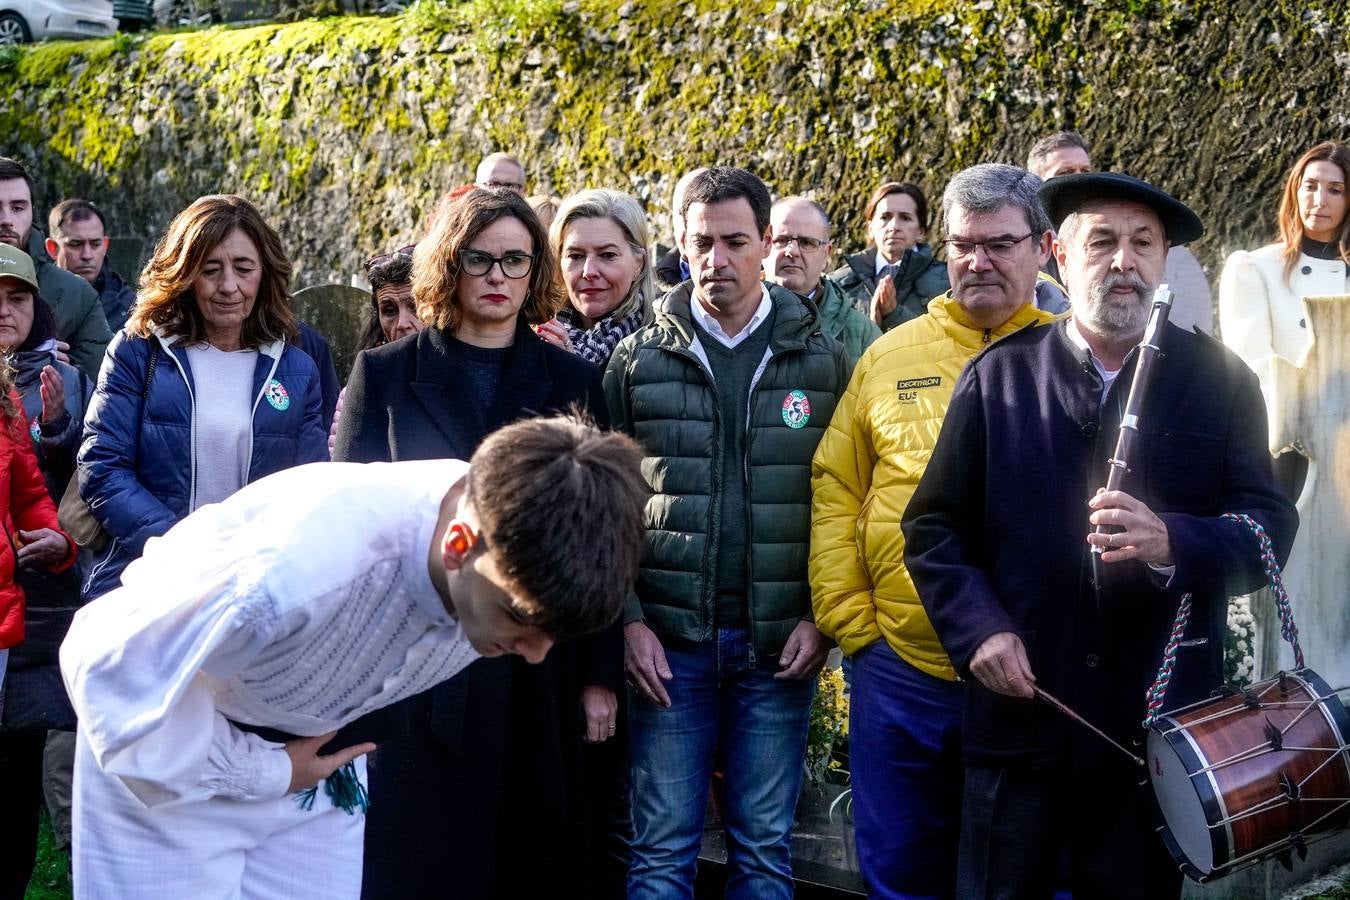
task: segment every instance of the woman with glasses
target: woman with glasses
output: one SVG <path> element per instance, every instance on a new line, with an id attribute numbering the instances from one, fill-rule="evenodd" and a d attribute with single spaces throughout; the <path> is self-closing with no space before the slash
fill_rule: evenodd
<path id="1" fill-rule="evenodd" d="M 560 885 L 581 883 L 586 828 L 578 805 L 582 721 L 580 684 L 622 686 L 622 647 L 617 641 L 608 654 L 582 653 L 579 642 L 558 646 L 536 667 L 508 657 L 481 660 L 457 678 L 406 702 L 372 757 L 363 897 L 444 897 L 451 876 L 456 897 L 547 895 Z M 519 418 L 581 406 L 597 417 L 605 415 L 598 368 L 540 339 L 532 328 L 550 320 L 565 302 L 546 233 L 525 199 L 512 192 L 475 189 L 450 202 L 412 255 L 412 299 L 424 326 L 415 336 L 361 352 L 353 366 L 334 452 L 336 460 L 360 462 L 469 457 L 487 434 Z M 521 865 L 521 848 L 528 848 L 529 865 Z"/>
<path id="2" fill-rule="evenodd" d="M 945 264 L 934 258 L 931 247 L 923 240 L 929 220 L 928 204 L 922 189 L 911 183 L 886 182 L 878 187 L 869 200 L 865 213 L 871 248 L 848 257 L 845 264 L 830 275 L 852 299 L 857 309 L 870 316 L 885 332 L 903 322 L 924 314 L 931 299 L 947 291 L 950 286 Z"/>

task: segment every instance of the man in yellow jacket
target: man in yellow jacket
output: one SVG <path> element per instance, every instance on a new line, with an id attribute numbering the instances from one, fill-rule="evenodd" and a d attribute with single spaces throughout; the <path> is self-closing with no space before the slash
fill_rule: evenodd
<path id="1" fill-rule="evenodd" d="M 950 291 L 932 300 L 925 315 L 905 323 L 879 338 L 861 357 L 813 460 L 813 512 L 809 571 L 816 625 L 853 660 L 850 724 L 850 761 L 858 855 L 869 898 L 953 897 L 963 769 L 959 743 L 962 688 L 905 570 L 901 517 L 933 450 L 957 378 L 968 361 L 991 343 L 1019 329 L 1053 320 L 1057 316 L 1036 307 L 1037 279 L 1051 249 L 1053 231 L 1036 195 L 1041 180 L 1014 165 L 984 164 L 957 173 L 942 196 Z"/>

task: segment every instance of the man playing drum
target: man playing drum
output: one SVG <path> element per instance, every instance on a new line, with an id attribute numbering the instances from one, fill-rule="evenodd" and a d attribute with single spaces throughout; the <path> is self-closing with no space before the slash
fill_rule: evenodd
<path id="1" fill-rule="evenodd" d="M 1138 418 L 1137 458 L 1127 460 L 1122 490 L 1102 493 L 1151 304 L 1170 246 L 1188 242 L 1204 232 L 1197 215 L 1173 197 L 1137 179 L 1109 172 L 1055 178 L 1039 194 L 1059 235 L 1054 250 L 1072 302 L 1072 318 L 1010 335 L 970 363 L 957 385 L 934 455 L 903 518 L 907 566 L 944 647 L 967 682 L 963 736 L 967 765 L 957 895 L 1048 897 L 1059 887 L 1085 897 L 1177 897 L 1182 877 L 1155 832 L 1157 813 L 1144 770 L 1129 758 L 1142 753 L 1145 700 L 1182 594 L 1193 594 L 1191 618 L 1177 652 L 1166 707 L 1175 708 L 1205 696 L 1221 682 L 1227 595 L 1253 590 L 1265 580 L 1255 541 L 1245 526 L 1220 516 L 1244 512 L 1265 528 L 1283 562 L 1297 530 L 1297 514 L 1274 480 L 1266 444 L 1266 417 L 1255 377 L 1238 358 L 1207 337 L 1167 326 L 1151 371 L 1151 389 Z M 1035 697 L 1033 687 L 1058 698 L 1129 752 L 1125 753 Z M 1092 547 L 1101 547 L 1099 584 L 1092 581 Z"/>

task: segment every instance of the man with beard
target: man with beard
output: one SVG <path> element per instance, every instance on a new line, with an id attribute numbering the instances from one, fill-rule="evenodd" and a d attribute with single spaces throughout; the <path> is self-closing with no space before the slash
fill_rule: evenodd
<path id="1" fill-rule="evenodd" d="M 1266 420 L 1255 376 L 1236 356 L 1209 338 L 1171 326 L 1163 334 L 1148 400 L 1138 418 L 1138 449 L 1119 491 L 1102 492 L 1154 290 L 1164 271 L 1168 247 L 1198 238 L 1204 229 L 1192 210 L 1164 192 L 1124 174 L 1090 173 L 1052 179 L 1039 193 L 1059 236 L 1054 248 L 1072 301 L 1072 318 L 1012 335 L 972 361 L 956 387 L 932 458 L 903 519 L 906 565 L 937 634 L 966 685 L 962 734 L 966 767 L 956 896 L 1050 897 L 1056 887 L 1069 887 L 1076 897 L 1178 897 L 1182 878 L 1154 831 L 1155 807 L 1141 770 L 1117 749 L 1033 696 L 1036 687 L 1062 700 L 1112 739 L 1139 754 L 1146 697 L 1181 596 L 1192 594 L 1192 615 L 1175 662 L 1166 709 L 1201 699 L 1220 683 L 1227 595 L 1252 590 L 1265 580 L 1256 544 L 1246 527 L 1221 515 L 1245 513 L 1265 528 L 1283 562 L 1296 532 L 1297 514 L 1274 480 L 1266 447 Z M 1091 583 L 1090 547 L 1102 548 L 1100 584 Z M 1065 861 L 1069 885 L 1055 883 Z"/>
<path id="2" fill-rule="evenodd" d="M 962 688 L 904 568 L 900 520 L 928 460 L 956 381 L 965 365 L 989 344 L 1056 316 L 1035 306 L 1037 275 L 1051 248 L 1050 224 L 1036 196 L 1041 181 L 1020 167 L 986 163 L 963 170 L 949 181 L 942 199 L 950 290 L 931 302 L 927 314 L 905 321 L 878 339 L 862 357 L 813 460 L 810 578 L 817 626 L 853 660 L 849 734 L 854 816 L 860 863 L 869 898 L 950 897 L 954 889 L 963 771 L 960 738 Z"/>
<path id="3" fill-rule="evenodd" d="M 82 278 L 57 266 L 47 255 L 44 236 L 33 223 L 33 181 L 26 168 L 16 160 L 0 157 L 0 241 L 28 253 L 36 268 L 41 297 L 51 309 L 57 321 L 58 355 L 93 379 L 97 378 L 104 354 L 111 335 L 97 292 Z"/>
<path id="4" fill-rule="evenodd" d="M 1186 246 L 1173 246 L 1169 251 L 1162 280 L 1169 285 L 1175 296 L 1169 321 L 1187 330 L 1197 328 L 1207 334 L 1213 332 L 1213 315 L 1210 286 L 1203 269 L 1193 253 Z M 1027 160 L 1027 169 L 1045 181 L 1062 176 L 1091 172 L 1095 169 L 1088 145 L 1079 133 L 1072 131 L 1061 131 L 1043 137 L 1032 147 Z M 1056 278 L 1061 277 L 1056 263 L 1052 258 L 1045 270 Z"/>

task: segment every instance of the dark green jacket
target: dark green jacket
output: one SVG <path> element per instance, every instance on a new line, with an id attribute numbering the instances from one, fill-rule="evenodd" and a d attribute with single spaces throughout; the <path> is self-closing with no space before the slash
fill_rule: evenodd
<path id="1" fill-rule="evenodd" d="M 690 311 L 691 285 L 677 287 L 657 305 L 655 322 L 621 341 L 605 372 L 604 387 L 613 426 L 634 436 L 645 451 L 644 471 L 653 492 L 646 509 L 646 545 L 636 590 L 625 612 L 625 621 L 643 620 L 660 636 L 707 642 L 715 637 L 714 591 L 720 517 L 720 487 L 726 477 L 745 477 L 748 499 L 749 619 L 756 654 L 778 654 L 795 626 L 811 614 L 807 567 L 811 505 L 810 468 L 814 451 L 848 382 L 849 364 L 841 344 L 822 332 L 815 307 L 784 287 L 768 286 L 776 309 L 765 365 L 751 389 L 745 473 L 721 472 L 723 428 L 714 381 L 695 339 Z M 810 406 L 807 416 L 793 415 L 806 408 L 793 393 L 800 391 Z"/>
<path id="2" fill-rule="evenodd" d="M 40 295 L 52 311 L 57 324 L 57 337 L 70 345 L 69 362 L 94 381 L 98 377 L 106 349 L 112 337 L 98 294 L 86 280 L 57 266 L 46 251 L 44 234 L 36 227 L 32 227 L 26 249 L 35 265 Z"/>
<path id="3" fill-rule="evenodd" d="M 849 359 L 850 367 L 854 366 L 870 344 L 882 335 L 882 330 L 868 314 L 858 311 L 851 300 L 830 277 L 824 277 L 814 302 L 818 306 L 822 330 L 842 344 Z"/>
<path id="4" fill-rule="evenodd" d="M 918 243 L 902 257 L 899 269 L 892 275 L 896 288 L 897 307 L 881 322 L 882 331 L 887 331 L 904 322 L 922 315 L 926 312 L 929 301 L 947 291 L 950 287 L 946 264 L 934 258 L 931 247 L 924 243 Z M 877 284 L 875 274 L 876 248 L 847 257 L 846 265 L 832 272 L 829 277 L 837 282 L 841 289 L 864 315 L 870 315 L 871 299 Z"/>

